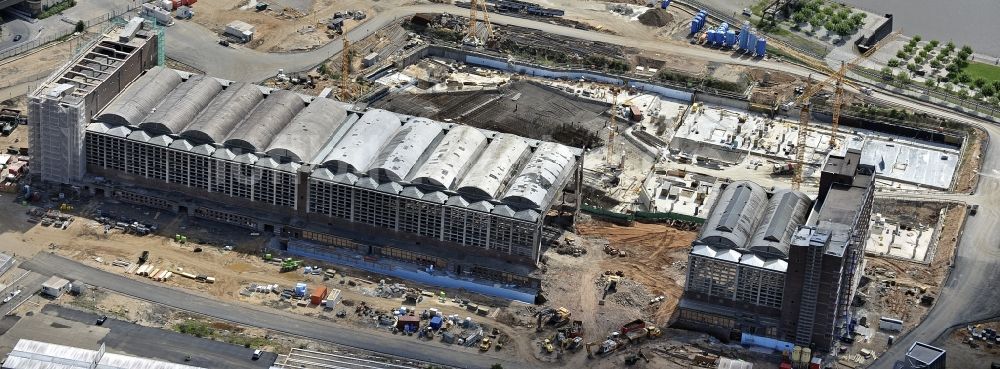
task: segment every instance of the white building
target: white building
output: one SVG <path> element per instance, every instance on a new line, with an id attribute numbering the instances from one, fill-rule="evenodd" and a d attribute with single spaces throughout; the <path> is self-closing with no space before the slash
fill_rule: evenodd
<path id="1" fill-rule="evenodd" d="M 225 29 L 225 33 L 239 39 L 243 42 L 248 42 L 252 40 L 255 32 L 255 27 L 245 22 L 236 20 L 232 22 L 227 25 Z"/>
<path id="2" fill-rule="evenodd" d="M 54 276 L 53 276 L 43 283 L 42 288 L 42 293 L 49 296 L 54 297 L 59 297 L 65 292 L 69 290 L 70 284 L 68 280 L 64 279 Z"/>
<path id="3" fill-rule="evenodd" d="M 132 369 L 136 368 L 151 369 L 203 369 L 203 368 L 111 353 L 106 353 L 104 344 L 97 351 L 36 341 L 20 339 L 2 365 L 2 369 Z"/>

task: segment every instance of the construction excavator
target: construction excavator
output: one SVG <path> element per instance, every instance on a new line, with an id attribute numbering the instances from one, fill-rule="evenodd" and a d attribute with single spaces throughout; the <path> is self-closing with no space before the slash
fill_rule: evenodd
<path id="1" fill-rule="evenodd" d="M 570 322 L 571 313 L 566 307 L 561 307 L 557 309 L 546 308 L 536 313 L 537 320 L 536 325 L 536 331 L 541 331 L 544 323 L 558 327 L 562 327 Z"/>

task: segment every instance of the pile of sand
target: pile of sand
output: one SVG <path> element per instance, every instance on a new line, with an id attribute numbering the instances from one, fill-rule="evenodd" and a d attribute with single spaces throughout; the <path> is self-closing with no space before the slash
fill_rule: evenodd
<path id="1" fill-rule="evenodd" d="M 662 27 L 667 25 L 673 21 L 672 16 L 665 10 L 657 8 L 653 8 L 640 15 L 638 19 L 643 25 L 655 27 Z"/>

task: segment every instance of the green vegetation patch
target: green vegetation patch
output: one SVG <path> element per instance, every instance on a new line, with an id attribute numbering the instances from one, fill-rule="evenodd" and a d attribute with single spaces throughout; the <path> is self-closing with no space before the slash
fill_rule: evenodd
<path id="1" fill-rule="evenodd" d="M 67 0 L 62 2 L 61 2 L 44 9 L 42 13 L 37 16 L 37 19 L 43 19 L 60 13 L 65 10 L 70 8 L 76 5 L 76 0 Z"/>
<path id="2" fill-rule="evenodd" d="M 1000 66 L 986 64 L 982 63 L 972 62 L 967 65 L 963 70 L 963 72 L 970 76 L 972 80 L 975 80 L 981 78 L 988 81 L 1000 81 Z"/>

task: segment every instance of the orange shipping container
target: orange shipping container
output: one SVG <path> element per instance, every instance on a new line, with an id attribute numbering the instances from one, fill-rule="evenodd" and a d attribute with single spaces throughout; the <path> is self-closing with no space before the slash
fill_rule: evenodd
<path id="1" fill-rule="evenodd" d="M 316 305 L 320 305 L 323 299 L 327 298 L 328 291 L 326 286 L 320 286 L 315 288 L 310 296 L 311 304 Z"/>

